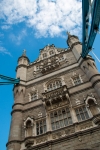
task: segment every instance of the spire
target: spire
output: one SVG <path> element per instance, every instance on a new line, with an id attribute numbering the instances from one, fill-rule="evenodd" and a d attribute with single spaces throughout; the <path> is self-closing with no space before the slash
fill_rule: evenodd
<path id="1" fill-rule="evenodd" d="M 24 48 L 22 56 L 26 56 L 26 50 Z"/>
<path id="2" fill-rule="evenodd" d="M 71 36 L 70 32 L 67 31 L 68 38 L 69 37 Z"/>

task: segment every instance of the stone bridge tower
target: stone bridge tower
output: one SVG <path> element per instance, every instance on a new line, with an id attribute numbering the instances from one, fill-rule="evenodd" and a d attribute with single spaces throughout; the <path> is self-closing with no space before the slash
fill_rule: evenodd
<path id="1" fill-rule="evenodd" d="M 100 150 L 100 75 L 98 72 L 94 59 L 89 55 L 84 59 L 82 59 L 81 54 L 82 46 L 77 36 L 68 34 L 67 43 L 69 47 L 66 49 L 60 48 L 56 48 L 53 44 L 45 47 L 40 50 L 40 54 L 37 60 L 31 63 L 30 62 L 24 51 L 23 55 L 18 59 L 18 65 L 16 69 L 17 77 L 20 77 L 20 83 L 14 86 L 14 104 L 12 108 L 12 117 L 9 138 L 7 145 L 7 150 L 57 150 L 59 147 L 59 150 Z"/>

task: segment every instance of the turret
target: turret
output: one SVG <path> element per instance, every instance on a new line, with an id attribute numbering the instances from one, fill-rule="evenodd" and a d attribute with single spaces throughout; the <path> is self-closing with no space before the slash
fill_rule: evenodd
<path id="1" fill-rule="evenodd" d="M 23 107 L 25 92 L 25 87 L 24 82 L 23 83 L 23 84 L 20 83 L 16 85 L 14 87 L 14 102 L 13 109 L 11 113 L 12 114 L 12 118 L 10 130 L 9 139 L 7 145 L 7 150 L 12 150 L 10 149 L 18 150 L 22 147 L 19 147 L 22 145 L 20 145 L 22 138 L 21 140 L 22 136 L 21 137 L 22 129 L 22 115 Z M 20 82 L 23 81 L 27 81 L 26 80 L 27 67 L 29 64 L 29 60 L 27 56 L 26 55 L 26 51 L 24 50 L 22 55 L 23 56 L 19 57 L 18 61 L 18 65 L 16 69 L 17 71 L 17 78 L 20 78 Z"/>
<path id="2" fill-rule="evenodd" d="M 72 50 L 72 51 L 74 54 L 77 60 L 79 59 L 82 51 L 82 47 L 81 43 L 78 38 L 77 36 L 73 35 L 71 35 L 68 31 L 67 33 L 68 35 L 67 44 Z"/>
<path id="3" fill-rule="evenodd" d="M 77 36 L 73 35 L 72 35 L 68 32 L 67 31 L 68 36 L 67 43 L 70 48 L 75 56 L 79 65 L 85 73 L 89 80 L 92 84 L 92 85 L 98 94 L 99 98 L 100 96 L 100 75 L 96 67 L 94 59 L 89 55 L 88 54 L 84 60 L 81 56 L 82 50 L 82 46 Z"/>
<path id="4" fill-rule="evenodd" d="M 18 61 L 18 65 L 16 69 L 17 73 L 16 75 L 18 79 L 19 77 L 21 81 L 22 80 L 26 81 L 27 65 L 28 66 L 30 61 L 29 60 L 27 56 L 26 55 L 26 50 L 24 50 L 22 55 L 23 56 L 19 57 Z"/>

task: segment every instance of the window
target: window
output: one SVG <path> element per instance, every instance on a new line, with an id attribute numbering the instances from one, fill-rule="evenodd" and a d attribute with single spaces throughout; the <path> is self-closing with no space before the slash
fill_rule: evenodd
<path id="1" fill-rule="evenodd" d="M 46 127 L 46 120 L 45 119 L 43 120 L 36 122 L 36 129 L 37 135 L 39 135 L 47 132 L 45 131 L 47 130 Z"/>
<path id="2" fill-rule="evenodd" d="M 54 51 L 53 50 L 48 53 L 52 56 L 53 54 L 54 56 Z"/>
<path id="3" fill-rule="evenodd" d="M 58 88 L 62 86 L 62 84 L 60 80 L 57 80 L 51 83 L 47 86 L 47 90 L 50 91 Z"/>
<path id="4" fill-rule="evenodd" d="M 26 136 L 32 136 L 32 124 L 30 120 L 29 119 L 26 123 Z"/>
<path id="5" fill-rule="evenodd" d="M 47 53 L 44 53 L 43 56 L 43 58 L 47 58 Z"/>
<path id="6" fill-rule="evenodd" d="M 89 118 L 89 116 L 87 112 L 85 105 L 84 107 L 77 108 L 75 111 L 77 116 L 78 121 L 80 121 L 85 120 Z"/>
<path id="7" fill-rule="evenodd" d="M 62 128 L 71 124 L 72 124 L 72 119 L 70 113 L 69 108 L 62 108 L 64 109 L 53 112 L 50 114 L 51 122 L 52 130 L 56 130 L 57 129 Z"/>
<path id="8" fill-rule="evenodd" d="M 39 66 L 36 66 L 36 67 L 37 72 L 40 68 Z"/>
<path id="9" fill-rule="evenodd" d="M 35 92 L 31 94 L 31 101 L 35 100 L 39 97 L 37 97 L 37 92 Z"/>
<path id="10" fill-rule="evenodd" d="M 64 56 L 63 55 L 58 59 L 61 61 L 65 60 L 64 59 Z"/>
<path id="11" fill-rule="evenodd" d="M 74 85 L 82 84 L 81 83 L 80 77 L 76 77 L 74 78 L 73 79 Z"/>

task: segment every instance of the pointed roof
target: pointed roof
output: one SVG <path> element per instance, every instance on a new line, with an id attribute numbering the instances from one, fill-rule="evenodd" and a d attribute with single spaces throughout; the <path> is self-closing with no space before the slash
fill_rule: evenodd
<path id="1" fill-rule="evenodd" d="M 30 62 L 29 58 L 26 56 L 26 50 L 24 49 L 22 54 L 23 55 L 19 57 L 18 60 L 18 62 L 20 58 L 25 58 L 29 61 L 27 62 Z"/>
<path id="2" fill-rule="evenodd" d="M 67 44 L 69 47 L 69 42 L 71 37 L 73 37 L 79 39 L 78 36 L 73 35 L 69 34 L 71 33 L 67 31 L 68 38 L 67 39 Z"/>

